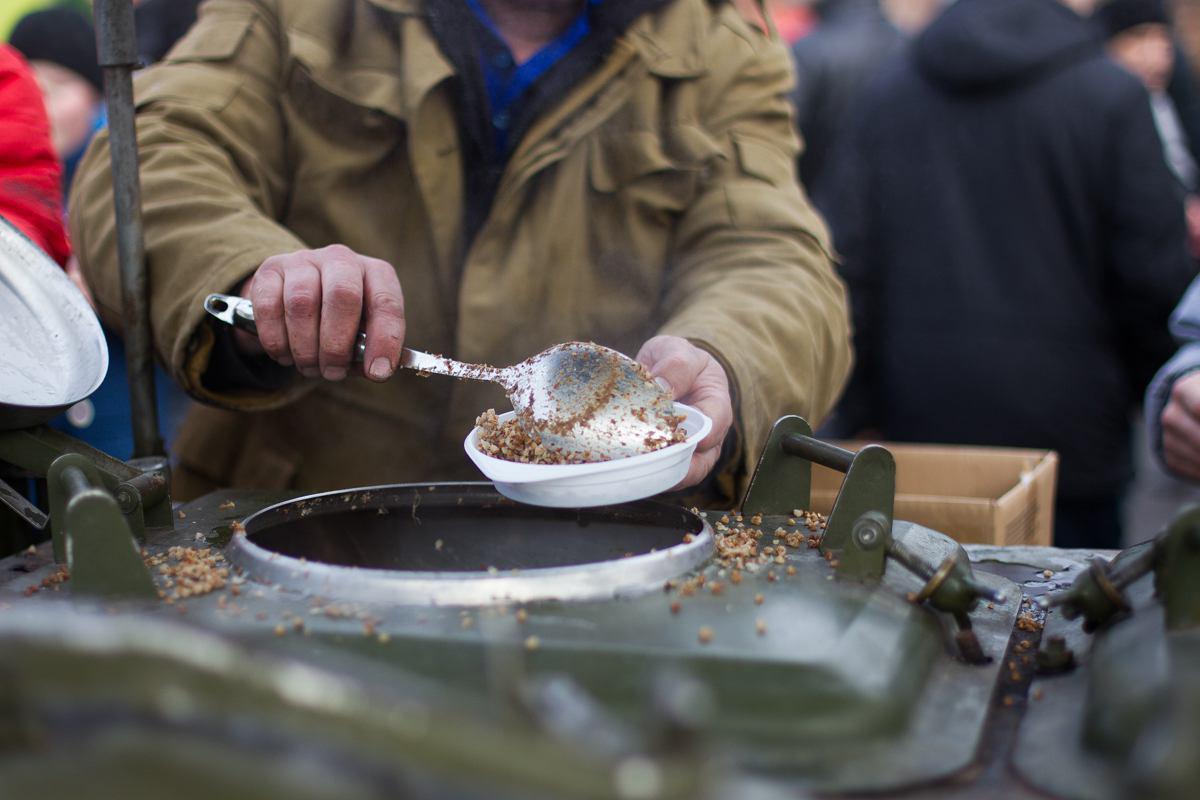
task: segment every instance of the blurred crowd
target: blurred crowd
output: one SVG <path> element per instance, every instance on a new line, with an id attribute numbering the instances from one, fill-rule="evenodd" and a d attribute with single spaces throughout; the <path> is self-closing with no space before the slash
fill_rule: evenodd
<path id="1" fill-rule="evenodd" d="M 840 437 L 1053 449 L 1061 455 L 1055 543 L 1065 546 L 1118 547 L 1123 509 L 1134 472 L 1133 421 L 1145 398 L 1149 445 L 1174 474 L 1200 481 L 1200 384 L 1200 355 L 1179 343 L 1200 340 L 1200 291 L 1176 313 L 1173 339 L 1168 319 L 1196 274 L 1200 250 L 1200 84 L 1164 0 L 779 0 L 766 4 L 772 26 L 789 42 L 797 69 L 793 103 L 804 147 L 796 165 L 801 182 L 829 225 L 853 312 L 856 365 L 848 389 L 823 432 Z M 12 180 L 0 183 L 0 213 L 39 243 L 88 292 L 72 258 L 62 222 L 74 170 L 92 137 L 106 125 L 102 77 L 86 4 L 8 0 L 0 16 L 0 111 L 0 169 L 13 170 L 33 191 L 11 192 Z M 105 387 L 54 423 L 120 458 L 130 455 L 128 405 L 120 338 L 109 331 L 113 368 Z M 193 22 L 199 0 L 148 0 L 137 5 L 138 47 L 147 66 L 161 58 Z M 160 373 L 160 413 L 170 433 L 187 399 Z M 747 17 L 762 20 L 759 2 L 738 2 Z"/>
<path id="2" fill-rule="evenodd" d="M 8 42 L 0 48 L 0 175 L 0 214 L 27 234 L 60 264 L 89 300 L 90 294 L 66 235 L 67 197 L 77 166 L 94 135 L 106 125 L 102 72 L 98 62 L 96 38 L 87 2 L 47 2 L 43 0 L 7 0 L 0 12 L 0 36 Z M 50 424 L 118 458 L 127 459 L 133 455 L 128 384 L 124 347 L 119 333 L 106 325 L 105 332 L 111 363 L 104 383 L 92 396 L 76 404 Z M 147 0 L 137 4 L 138 50 L 144 64 L 153 64 L 192 25 L 200 0 Z M 168 441 L 172 439 L 189 401 L 160 368 L 155 377 L 160 422 Z"/>
<path id="3" fill-rule="evenodd" d="M 903 441 L 1040 447 L 1060 455 L 1055 540 L 1061 546 L 1120 546 L 1124 505 L 1133 475 L 1132 420 L 1152 376 L 1175 350 L 1166 320 L 1195 273 L 1200 235 L 1196 211 L 1197 93 L 1162 0 L 959 2 L 902 28 L 877 0 L 828 0 L 816 32 L 797 43 L 799 125 L 810 145 L 799 166 L 800 176 L 832 228 L 851 296 L 858 364 L 829 433 Z M 1151 445 L 1177 473 L 1194 476 L 1173 463 L 1172 439 L 1158 425 L 1162 401 L 1147 410 Z"/>

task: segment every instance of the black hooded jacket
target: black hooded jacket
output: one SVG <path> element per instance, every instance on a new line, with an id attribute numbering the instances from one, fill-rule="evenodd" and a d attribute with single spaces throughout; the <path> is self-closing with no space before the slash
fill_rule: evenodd
<path id="1" fill-rule="evenodd" d="M 805 146 L 798 162 L 799 176 L 814 202 L 821 208 L 830 190 L 828 176 L 838 174 L 834 160 L 846 152 L 840 146 L 846 129 L 853 121 L 857 100 L 880 67 L 903 46 L 904 37 L 885 17 L 877 0 L 824 0 L 814 6 L 820 12 L 820 23 L 813 32 L 797 41 L 792 51 L 798 77 L 792 98 L 797 112 L 797 124 Z"/>
<path id="2" fill-rule="evenodd" d="M 849 429 L 874 428 L 890 439 L 1052 448 L 1061 454 L 1060 497 L 1076 501 L 1118 493 L 1131 474 L 1130 415 L 1148 379 L 1173 350 L 1166 319 L 1193 275 L 1186 251 L 1182 202 L 1164 160 L 1145 92 L 1137 81 L 1106 59 L 1090 24 L 1054 0 L 960 0 L 931 25 L 874 86 L 854 135 L 857 157 L 843 179 L 848 190 L 828 211 L 852 291 L 860 362 L 843 408 L 842 425 Z"/>

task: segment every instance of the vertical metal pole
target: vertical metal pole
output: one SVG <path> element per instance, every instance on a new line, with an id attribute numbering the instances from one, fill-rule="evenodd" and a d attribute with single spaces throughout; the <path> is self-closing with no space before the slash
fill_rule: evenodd
<path id="1" fill-rule="evenodd" d="M 158 424 L 153 371 L 153 357 L 140 195 L 139 166 L 135 129 L 132 73 L 138 62 L 132 0 L 93 0 L 99 61 L 103 71 L 108 120 L 117 245 L 122 290 L 123 316 L 135 457 L 145 457 L 164 453 Z"/>

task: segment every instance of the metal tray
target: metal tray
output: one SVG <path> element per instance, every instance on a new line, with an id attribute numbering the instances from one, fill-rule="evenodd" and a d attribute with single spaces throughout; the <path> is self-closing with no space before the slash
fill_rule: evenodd
<path id="1" fill-rule="evenodd" d="M 0 218 L 0 431 L 23 428 L 45 421 L 94 392 L 104 379 L 108 366 L 108 354 L 103 332 L 92 309 L 62 269 L 13 226 Z"/>

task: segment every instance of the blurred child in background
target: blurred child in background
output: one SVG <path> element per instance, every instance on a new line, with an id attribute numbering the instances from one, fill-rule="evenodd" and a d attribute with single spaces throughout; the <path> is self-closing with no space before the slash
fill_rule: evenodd
<path id="1" fill-rule="evenodd" d="M 60 228 L 66 197 L 77 165 L 95 134 L 106 126 L 102 76 L 92 24 L 84 14 L 66 5 L 28 13 L 14 28 L 9 43 L 27 59 L 44 99 L 54 151 L 63 167 L 55 201 Z M 50 423 L 54 426 L 119 459 L 132 457 L 131 411 L 123 341 L 114 331 L 104 329 L 110 355 L 109 373 L 100 388 L 90 397 L 71 407 L 65 414 Z M 156 385 L 160 423 L 165 438 L 170 442 L 188 402 L 161 369 L 156 369 Z M 60 260 L 75 283 L 91 302 L 91 296 L 74 257 L 67 259 L 64 239 L 64 255 Z"/>

